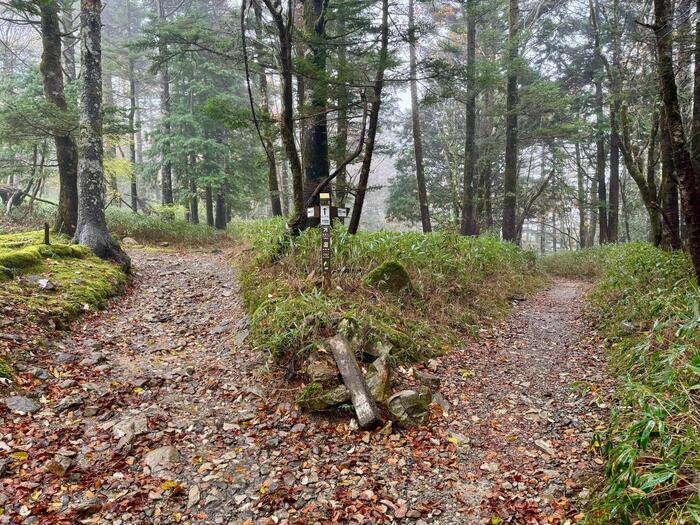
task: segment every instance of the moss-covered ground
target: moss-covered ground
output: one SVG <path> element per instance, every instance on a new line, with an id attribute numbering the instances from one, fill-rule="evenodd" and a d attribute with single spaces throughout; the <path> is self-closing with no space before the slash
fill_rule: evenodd
<path id="1" fill-rule="evenodd" d="M 102 308 L 109 298 L 122 289 L 128 277 L 115 265 L 95 257 L 87 248 L 71 244 L 69 238 L 51 234 L 50 245 L 43 245 L 43 230 L 0 235 L 0 309 L 3 321 L 0 325 L 0 332 L 6 335 L 4 342 L 11 342 L 28 330 L 52 329 L 63 326 L 83 313 Z M 0 376 L 8 376 L 11 372 L 8 362 L 12 360 L 10 344 L 2 344 L 0 348 L 5 355 L 0 355 Z"/>

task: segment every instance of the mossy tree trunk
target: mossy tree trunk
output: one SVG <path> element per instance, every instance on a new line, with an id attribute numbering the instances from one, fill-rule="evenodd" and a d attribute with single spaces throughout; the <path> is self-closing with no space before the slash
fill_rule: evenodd
<path id="1" fill-rule="evenodd" d="M 39 3 L 41 23 L 41 31 L 43 51 L 40 66 L 43 82 L 44 93 L 48 102 L 55 105 L 61 111 L 67 111 L 67 105 L 64 91 L 63 70 L 61 61 L 62 49 L 61 39 L 62 35 L 60 28 L 57 3 L 53 0 Z M 71 235 L 75 232 L 78 213 L 78 183 L 77 179 L 78 161 L 78 153 L 76 143 L 69 131 L 57 129 L 53 131 L 59 175 L 59 198 L 57 219 L 54 227 L 55 231 L 62 232 Z"/>
<path id="2" fill-rule="evenodd" d="M 80 186 L 80 193 L 75 241 L 92 249 L 95 254 L 102 258 L 114 260 L 127 272 L 130 268 L 130 260 L 108 232 L 104 210 L 105 204 L 103 158 L 101 45 L 101 0 L 81 0 L 80 18 L 81 22 L 81 56 L 83 84 L 80 101 L 80 134 L 79 145 L 80 161 L 78 166 Z"/>

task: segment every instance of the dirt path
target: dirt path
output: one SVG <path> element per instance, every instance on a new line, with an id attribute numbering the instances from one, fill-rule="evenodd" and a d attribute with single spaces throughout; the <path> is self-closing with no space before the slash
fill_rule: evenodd
<path id="1" fill-rule="evenodd" d="M 516 305 L 511 317 L 473 343 L 431 363 L 442 377 L 441 394 L 450 405 L 445 414 L 436 406 L 429 428 L 367 432 L 354 430 L 346 418 L 309 417 L 295 410 L 284 384 L 260 353 L 252 353 L 245 345 L 246 324 L 234 275 L 225 254 L 131 251 L 138 272 L 133 290 L 101 315 L 88 320 L 67 339 L 37 359 L 51 373 L 43 383 L 44 408 L 30 417 L 1 412 L 0 450 L 26 451 L 29 458 L 8 459 L 0 469 L 0 523 L 108 523 L 113 525 L 191 523 L 233 524 L 254 523 L 375 523 L 392 522 L 445 524 L 512 523 L 560 523 L 579 514 L 573 501 L 599 467 L 591 447 L 594 429 L 601 427 L 605 412 L 594 393 L 604 382 L 602 357 L 580 316 L 585 285 L 561 280 L 534 298 Z"/>

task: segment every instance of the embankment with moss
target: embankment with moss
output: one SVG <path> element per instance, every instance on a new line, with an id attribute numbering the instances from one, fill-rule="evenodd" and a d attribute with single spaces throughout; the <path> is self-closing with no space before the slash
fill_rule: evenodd
<path id="1" fill-rule="evenodd" d="M 0 345 L 1 350 L 10 352 L 11 342 L 20 341 L 27 331 L 50 329 L 63 326 L 83 313 L 103 307 L 109 298 L 121 290 L 127 281 L 127 276 L 115 265 L 95 257 L 87 248 L 72 244 L 68 238 L 52 234 L 49 246 L 43 243 L 43 231 L 28 232 L 0 235 L 0 309 L 3 313 L 0 328 L 5 345 Z M 7 362 L 13 360 L 11 355 L 0 356 L 6 363 L 0 366 L 8 375 Z"/>
<path id="2" fill-rule="evenodd" d="M 449 233 L 422 234 L 415 232 L 362 232 L 350 236 L 341 224 L 334 228 L 332 242 L 332 285 L 322 292 L 319 230 L 310 229 L 295 237 L 285 235 L 285 223 L 279 220 L 234 223 L 233 232 L 241 247 L 240 278 L 246 308 L 250 318 L 250 339 L 255 347 L 270 353 L 286 370 L 310 382 L 309 371 L 305 369 L 306 358 L 324 346 L 327 339 L 339 331 L 358 342 L 358 349 L 375 357 L 386 352 L 395 363 L 422 361 L 464 343 L 464 337 L 476 334 L 478 326 L 506 314 L 514 301 L 544 284 L 542 273 L 537 269 L 535 255 L 490 237 L 471 238 Z"/>
<path id="3" fill-rule="evenodd" d="M 590 296 L 591 318 L 608 340 L 608 365 L 617 382 L 617 396 L 604 445 L 607 456 L 606 482 L 594 505 L 591 521 L 596 524 L 611 523 L 665 524 L 674 525 L 700 523 L 700 293 L 689 259 L 685 253 L 664 251 L 643 242 L 555 255 L 544 259 L 541 266 L 558 275 L 576 276 L 582 274 L 596 278 L 597 282 Z"/>

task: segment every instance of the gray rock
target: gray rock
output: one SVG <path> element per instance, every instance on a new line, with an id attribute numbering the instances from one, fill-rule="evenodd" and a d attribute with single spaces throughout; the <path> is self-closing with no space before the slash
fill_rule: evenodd
<path id="1" fill-rule="evenodd" d="M 405 425 L 416 425 L 425 424 L 429 417 L 429 405 L 431 400 L 431 396 L 429 392 L 417 392 L 413 390 L 404 390 L 390 397 L 387 403 L 387 407 L 390 413 L 401 423 Z"/>
<path id="2" fill-rule="evenodd" d="M 135 245 L 139 243 L 134 239 L 135 238 L 130 237 L 125 237 L 122 239 L 122 243 L 125 245 Z"/>
<path id="3" fill-rule="evenodd" d="M 331 356 L 323 352 L 314 352 L 310 357 L 306 369 L 307 373 L 311 381 L 324 384 L 337 380 L 339 373 L 335 362 Z"/>
<path id="4" fill-rule="evenodd" d="M 59 352 L 55 355 L 55 359 L 58 363 L 65 364 L 69 364 L 77 362 L 80 359 L 76 355 L 64 352 Z"/>
<path id="5" fill-rule="evenodd" d="M 123 419 L 114 425 L 112 429 L 113 436 L 117 439 L 121 439 L 125 437 L 132 439 L 137 436 L 148 432 L 148 420 L 145 414 L 139 414 L 133 417 Z"/>
<path id="6" fill-rule="evenodd" d="M 171 446 L 163 446 L 147 453 L 143 460 L 145 464 L 154 474 L 162 471 L 181 461 L 181 456 L 175 447 Z"/>
<path id="7" fill-rule="evenodd" d="M 84 401 L 82 397 L 78 395 L 70 395 L 62 399 L 53 409 L 57 412 L 63 412 L 69 410 L 73 410 L 83 405 Z"/>
<path id="8" fill-rule="evenodd" d="M 189 491 L 187 504 L 187 508 L 190 508 L 198 503 L 201 497 L 200 489 L 198 485 L 193 485 Z"/>
<path id="9" fill-rule="evenodd" d="M 369 368 L 366 379 L 367 385 L 375 401 L 383 403 L 388 399 L 391 394 L 391 370 L 387 362 L 386 356 L 381 356 L 372 363 Z"/>
<path id="10" fill-rule="evenodd" d="M 30 398 L 22 396 L 11 396 L 4 400 L 6 407 L 12 411 L 25 414 L 36 412 L 41 409 L 41 405 L 36 401 Z"/>
<path id="11" fill-rule="evenodd" d="M 39 367 L 33 367 L 30 371 L 35 377 L 39 379 L 46 380 L 50 378 L 51 377 L 49 373 L 45 370 Z"/>
<path id="12" fill-rule="evenodd" d="M 60 389 L 68 389 L 77 386 L 78 383 L 75 380 L 71 379 L 66 379 L 59 384 Z"/>
<path id="13" fill-rule="evenodd" d="M 58 454 L 54 458 L 46 467 L 48 471 L 60 477 L 64 477 L 72 465 L 73 461 L 71 458 Z"/>
<path id="14" fill-rule="evenodd" d="M 83 359 L 80 363 L 83 366 L 90 366 L 90 365 L 94 366 L 99 365 L 103 363 L 107 360 L 103 353 L 96 351 L 98 352 L 93 352 L 87 357 Z"/>
<path id="15" fill-rule="evenodd" d="M 417 369 L 413 368 L 413 376 L 422 384 L 428 387 L 432 390 L 438 390 L 440 386 L 440 377 L 434 374 Z"/>

